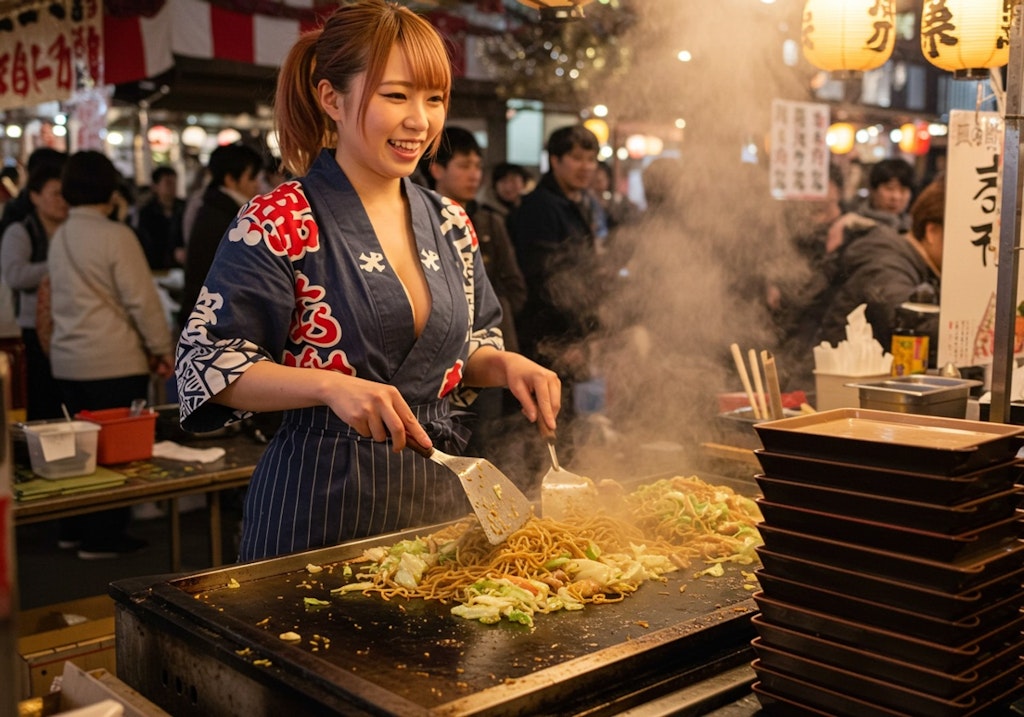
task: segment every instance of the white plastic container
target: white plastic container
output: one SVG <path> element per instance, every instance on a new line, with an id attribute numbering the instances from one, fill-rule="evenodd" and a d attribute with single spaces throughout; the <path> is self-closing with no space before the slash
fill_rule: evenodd
<path id="1" fill-rule="evenodd" d="M 88 475 L 96 471 L 97 441 L 101 426 L 95 423 L 79 420 L 72 421 L 52 421 L 23 424 L 33 472 L 44 478 L 57 479 Z"/>
<path id="2" fill-rule="evenodd" d="M 815 400 L 815 407 L 818 412 L 840 408 L 860 408 L 860 396 L 857 388 L 853 384 L 869 381 L 880 380 L 891 378 L 891 374 L 850 375 L 825 373 L 815 370 L 816 395 Z"/>

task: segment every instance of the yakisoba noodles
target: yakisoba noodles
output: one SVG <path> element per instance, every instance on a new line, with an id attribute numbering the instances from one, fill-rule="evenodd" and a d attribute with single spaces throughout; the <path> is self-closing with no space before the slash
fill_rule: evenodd
<path id="1" fill-rule="evenodd" d="M 700 556 L 749 562 L 752 536 L 756 545 L 761 542 L 755 526 L 762 518 L 757 503 L 725 486 L 713 486 L 696 477 L 677 476 L 640 486 L 626 497 L 630 512 L 644 533 L 666 541 L 696 557 Z"/>
<path id="2" fill-rule="evenodd" d="M 489 544 L 477 521 L 455 523 L 427 537 L 369 549 L 357 560 L 355 581 L 333 591 L 337 594 L 357 591 L 389 598 L 420 598 L 458 604 L 451 611 L 464 617 L 493 623 L 503 618 L 532 625 L 532 614 L 583 608 L 583 604 L 620 601 L 647 579 L 664 579 L 662 574 L 688 565 L 694 559 L 753 561 L 753 547 L 761 542 L 754 526 L 759 517 L 755 503 L 724 487 L 709 485 L 698 478 L 675 478 L 640 487 L 617 504 L 629 507 L 629 515 L 574 515 L 568 523 L 534 517 L 497 547 Z"/>

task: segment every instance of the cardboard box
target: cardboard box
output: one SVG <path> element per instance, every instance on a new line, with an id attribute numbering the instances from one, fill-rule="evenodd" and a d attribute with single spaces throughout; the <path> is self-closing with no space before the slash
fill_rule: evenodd
<path id="1" fill-rule="evenodd" d="M 20 714 L 48 717 L 91 709 L 100 714 L 108 714 L 119 706 L 123 717 L 169 717 L 168 713 L 158 707 L 103 668 L 86 671 L 67 661 L 62 668 L 60 690 L 40 697 L 24 700 L 19 703 Z"/>
<path id="2" fill-rule="evenodd" d="M 114 604 L 110 597 L 101 595 L 20 612 L 17 617 L 18 630 L 19 682 L 19 700 L 49 693 L 52 680 L 63 672 L 65 661 L 70 661 L 84 670 L 103 668 L 116 675 L 115 648 Z"/>

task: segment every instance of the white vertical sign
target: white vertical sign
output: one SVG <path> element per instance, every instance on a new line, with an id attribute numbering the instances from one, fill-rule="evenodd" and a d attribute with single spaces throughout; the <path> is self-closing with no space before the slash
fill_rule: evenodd
<path id="1" fill-rule="evenodd" d="M 1003 140 L 1003 121 L 998 113 L 954 110 L 950 113 L 947 159 L 947 175 L 938 364 L 943 365 L 951 361 L 959 366 L 990 365 L 993 356 L 998 256 L 1001 164 Z M 1020 353 L 1024 347 L 1024 318 L 1016 330 L 1014 353 Z"/>
<path id="2" fill-rule="evenodd" d="M 828 105 L 775 99 L 772 105 L 772 123 L 770 145 L 770 171 L 772 196 L 777 199 L 817 199 L 826 197 L 828 185 L 830 154 L 826 140 L 830 117 Z"/>

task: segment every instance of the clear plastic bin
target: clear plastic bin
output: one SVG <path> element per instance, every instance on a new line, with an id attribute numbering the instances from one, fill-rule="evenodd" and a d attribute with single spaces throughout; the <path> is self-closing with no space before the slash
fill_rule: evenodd
<path id="1" fill-rule="evenodd" d="M 88 475 L 96 471 L 97 443 L 100 425 L 87 421 L 76 420 L 72 421 L 51 421 L 27 423 L 23 425 L 33 472 L 44 478 L 55 479 Z"/>

